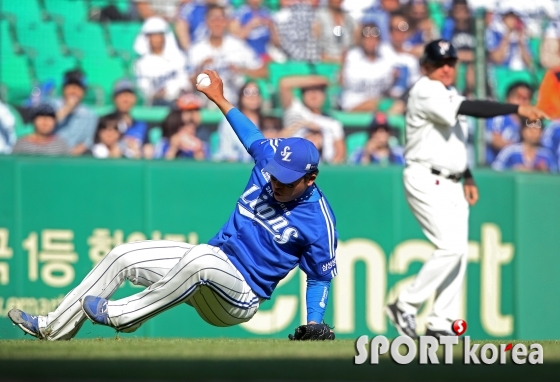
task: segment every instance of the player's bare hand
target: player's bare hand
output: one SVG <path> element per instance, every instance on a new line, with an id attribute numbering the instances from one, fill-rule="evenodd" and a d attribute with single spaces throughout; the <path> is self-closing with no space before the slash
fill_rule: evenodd
<path id="1" fill-rule="evenodd" d="M 476 204 L 479 198 L 478 188 L 477 188 L 476 184 L 472 178 L 468 178 L 470 179 L 465 179 L 463 187 L 464 187 L 464 189 L 465 197 L 468 203 L 472 206 Z"/>
<path id="2" fill-rule="evenodd" d="M 198 83 L 196 86 L 197 90 L 201 92 L 207 96 L 209 100 L 215 103 L 220 109 L 225 116 L 228 111 L 235 107 L 227 101 L 224 96 L 223 86 L 223 82 L 216 71 L 212 70 L 205 70 L 201 73 L 204 73 L 208 75 L 211 81 L 210 86 L 200 86 Z"/>
<path id="3" fill-rule="evenodd" d="M 545 112 L 534 106 L 528 105 L 520 105 L 518 108 L 518 114 L 525 117 L 530 121 L 534 121 L 542 119 L 549 119 L 549 117 Z"/>
<path id="4" fill-rule="evenodd" d="M 223 87 L 223 82 L 215 70 L 205 70 L 201 72 L 208 75 L 211 81 L 210 86 L 202 86 L 198 84 L 196 85 L 197 91 L 201 92 L 207 96 L 211 101 L 215 102 L 220 99 L 224 98 Z"/>

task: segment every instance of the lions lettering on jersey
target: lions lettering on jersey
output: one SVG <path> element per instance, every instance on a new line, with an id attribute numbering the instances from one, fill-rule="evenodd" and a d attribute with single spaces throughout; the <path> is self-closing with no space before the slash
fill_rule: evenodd
<path id="1" fill-rule="evenodd" d="M 282 214 L 290 215 L 290 211 L 286 209 L 283 211 L 277 211 L 275 207 L 267 202 L 273 199 L 273 192 L 270 186 L 265 187 L 266 194 L 261 192 L 261 188 L 253 184 L 250 188 L 243 193 L 238 204 L 239 211 L 242 215 L 250 218 L 257 222 L 267 230 L 273 237 L 274 241 L 280 244 L 285 244 L 292 236 L 298 238 L 298 230 L 293 227 L 289 227 L 289 221 Z M 249 198 L 254 197 L 254 199 Z"/>

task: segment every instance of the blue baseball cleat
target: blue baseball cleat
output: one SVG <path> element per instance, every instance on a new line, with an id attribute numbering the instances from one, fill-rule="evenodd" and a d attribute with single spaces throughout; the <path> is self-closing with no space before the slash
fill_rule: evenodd
<path id="1" fill-rule="evenodd" d="M 104 325 L 111 326 L 108 315 L 107 310 L 107 306 L 108 302 L 105 298 L 94 296 L 87 296 L 82 299 L 81 303 L 82 309 L 86 316 L 95 324 L 99 324 Z"/>
<path id="2" fill-rule="evenodd" d="M 39 329 L 38 317 L 26 313 L 18 309 L 11 309 L 8 313 L 8 317 L 10 320 L 27 334 L 29 334 L 37 338 L 42 339 L 43 337 Z"/>

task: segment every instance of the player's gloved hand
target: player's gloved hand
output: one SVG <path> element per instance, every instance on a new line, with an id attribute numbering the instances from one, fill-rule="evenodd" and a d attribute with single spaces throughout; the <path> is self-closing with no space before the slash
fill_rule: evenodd
<path id="1" fill-rule="evenodd" d="M 313 324 L 302 325 L 296 328 L 294 334 L 289 334 L 288 337 L 291 340 L 335 340 L 335 335 L 331 328 L 326 324 L 321 324 L 311 323 Z"/>

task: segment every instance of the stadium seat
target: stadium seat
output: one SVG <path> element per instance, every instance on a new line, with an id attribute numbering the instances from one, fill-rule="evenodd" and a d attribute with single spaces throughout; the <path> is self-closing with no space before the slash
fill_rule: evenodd
<path id="1" fill-rule="evenodd" d="M 44 23 L 40 21 L 33 21 L 29 20 L 16 23 L 17 40 L 23 49 L 26 50 L 31 57 L 40 56 L 49 56 L 61 54 L 60 46 L 55 24 L 51 23 Z"/>
<path id="2" fill-rule="evenodd" d="M 110 38 L 111 45 L 113 49 L 119 52 L 124 52 L 128 53 L 129 57 L 133 57 L 135 55 L 133 47 L 134 43 L 136 37 L 140 31 L 142 24 L 134 22 L 114 22 L 108 24 L 108 30 Z"/>
<path id="3" fill-rule="evenodd" d="M 161 128 L 156 126 L 149 129 L 148 134 L 148 139 L 150 143 L 154 145 L 158 144 L 162 137 L 162 130 Z"/>
<path id="4" fill-rule="evenodd" d="M 264 6 L 270 9 L 275 11 L 279 9 L 280 7 L 280 0 L 265 0 L 264 2 Z"/>
<path id="5" fill-rule="evenodd" d="M 10 30 L 10 26 L 7 20 L 0 20 L 0 55 L 3 57 L 10 56 L 15 54 L 15 48 L 11 37 Z"/>
<path id="6" fill-rule="evenodd" d="M 315 74 L 320 75 L 327 77 L 330 83 L 333 84 L 338 82 L 338 76 L 341 69 L 341 65 L 334 63 L 317 63 L 315 64 L 309 64 L 311 74 Z"/>
<path id="7" fill-rule="evenodd" d="M 517 71 L 502 67 L 494 67 L 489 70 L 488 79 L 493 86 L 496 98 L 502 102 L 505 100 L 508 87 L 517 82 L 525 82 L 535 87 L 537 83 L 536 75 L 527 70 Z"/>
<path id="8" fill-rule="evenodd" d="M 78 66 L 75 58 L 57 55 L 53 55 L 49 56 L 45 55 L 37 58 L 32 61 L 35 72 L 36 79 L 40 82 L 53 81 L 57 89 L 61 87 L 64 72 L 75 68 Z"/>
<path id="9" fill-rule="evenodd" d="M 0 80 L 3 86 L 7 87 L 7 101 L 13 104 L 19 104 L 29 96 L 33 86 L 33 82 L 31 80 L 29 64 L 26 57 L 20 56 L 2 57 L 2 65 L 0 65 Z"/>
<path id="10" fill-rule="evenodd" d="M 60 18 L 64 22 L 72 20 L 73 21 L 86 21 L 88 15 L 86 1 L 84 0 L 43 0 L 45 9 L 49 17 L 56 20 Z"/>
<path id="11" fill-rule="evenodd" d="M 10 105 L 6 105 L 12 114 L 15 118 L 15 132 L 17 138 L 28 135 L 34 132 L 34 128 L 32 123 L 25 123 L 21 115 L 17 109 Z"/>
<path id="12" fill-rule="evenodd" d="M 467 64 L 459 62 L 457 66 L 456 79 L 455 86 L 459 93 L 463 93 L 466 87 L 466 74 Z"/>
<path id="13" fill-rule="evenodd" d="M 347 159 L 349 159 L 353 152 L 359 148 L 364 146 L 368 138 L 368 133 L 364 131 L 360 131 L 362 132 L 357 132 L 349 134 L 345 139 L 346 147 Z"/>
<path id="14" fill-rule="evenodd" d="M 98 59 L 107 58 L 109 55 L 102 28 L 100 24 L 92 23 L 65 23 L 63 26 L 64 41 L 67 47 L 72 50 L 79 53 L 80 58 L 85 57 L 94 57 Z"/>
<path id="15" fill-rule="evenodd" d="M 242 6 L 245 2 L 244 0 L 231 0 L 230 2 L 233 8 L 234 7 L 236 9 Z"/>
<path id="16" fill-rule="evenodd" d="M 108 103 L 110 102 L 110 96 L 115 82 L 120 79 L 126 77 L 126 74 L 122 60 L 118 58 L 107 58 L 87 57 L 81 61 L 83 70 L 85 74 L 87 85 L 95 89 L 101 89 L 104 95 L 103 102 Z"/>
<path id="17" fill-rule="evenodd" d="M 446 16 L 445 12 L 442 5 L 438 2 L 432 0 L 428 2 L 427 7 L 428 5 L 428 12 L 430 17 L 437 28 L 439 32 L 441 32 Z"/>
<path id="18" fill-rule="evenodd" d="M 307 75 L 311 74 L 311 70 L 310 65 L 306 62 L 290 61 L 285 63 L 281 63 L 271 62 L 269 65 L 269 76 L 270 82 L 273 88 L 274 92 L 278 91 L 280 79 L 283 77 L 295 75 Z"/>
<path id="19" fill-rule="evenodd" d="M 209 144 L 210 148 L 210 154 L 212 158 L 218 151 L 219 149 L 219 133 L 216 131 L 215 131 L 210 134 Z"/>
<path id="20" fill-rule="evenodd" d="M 41 21 L 43 17 L 42 12 L 40 8 L 37 0 L 4 0 L 0 2 L 1 11 L 3 19 L 4 18 L 10 19 L 15 18 L 19 24 L 19 22 L 28 21 Z"/>

